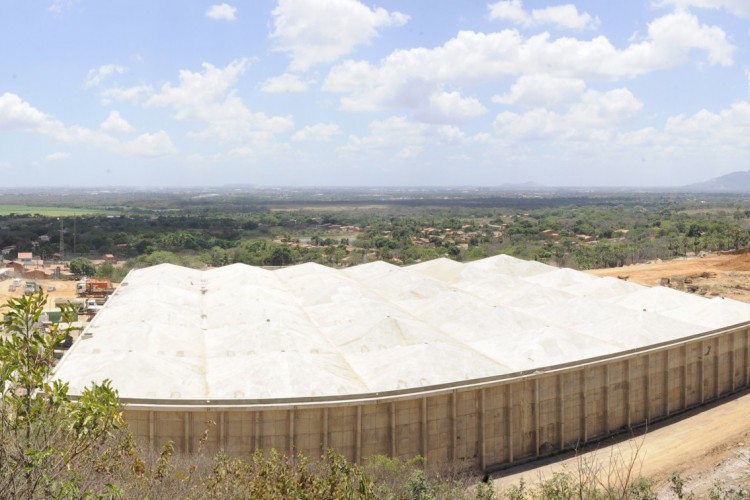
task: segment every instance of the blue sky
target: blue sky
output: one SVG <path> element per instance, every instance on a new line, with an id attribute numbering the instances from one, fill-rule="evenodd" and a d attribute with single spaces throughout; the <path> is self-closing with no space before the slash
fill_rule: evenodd
<path id="1" fill-rule="evenodd" d="M 525 0 L 477 1 L 441 0 L 364 1 L 350 0 L 262 0 L 221 3 L 190 1 L 5 0 L 0 21 L 0 178 L 5 186 L 200 186 L 229 184 L 367 186 L 494 185 L 527 182 L 564 186 L 678 186 L 750 167 L 750 0 L 652 0 L 555 2 Z"/>

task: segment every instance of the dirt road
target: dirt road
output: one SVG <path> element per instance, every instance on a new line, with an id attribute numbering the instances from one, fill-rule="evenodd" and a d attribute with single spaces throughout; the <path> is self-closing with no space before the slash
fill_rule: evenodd
<path id="1" fill-rule="evenodd" d="M 551 477 L 553 473 L 566 471 L 576 474 L 579 469 L 602 468 L 602 472 L 609 472 L 607 463 L 614 462 L 621 472 L 632 462 L 634 473 L 656 480 L 663 498 L 676 498 L 669 495 L 668 478 L 672 472 L 678 472 L 686 482 L 686 489 L 694 492 L 697 498 L 706 498 L 715 481 L 739 483 L 750 479 L 750 467 L 747 462 L 750 455 L 750 392 L 745 392 L 741 396 L 687 413 L 678 420 L 663 422 L 645 432 L 614 444 L 603 442 L 594 450 L 574 456 L 569 455 L 552 463 L 544 462 L 507 470 L 494 475 L 496 490 L 501 491 L 518 484 L 522 477 L 527 484 Z"/>
<path id="2" fill-rule="evenodd" d="M 27 281 L 33 281 L 42 287 L 45 292 L 50 298 L 48 302 L 48 309 L 54 307 L 54 300 L 59 297 L 68 298 L 76 298 L 76 282 L 67 280 L 31 280 L 21 279 L 21 286 L 13 292 L 9 292 L 9 287 L 12 283 L 12 280 L 8 280 L 0 281 L 0 304 L 4 304 L 8 298 L 15 297 L 20 297 L 23 293 L 23 284 Z M 54 287 L 55 291 L 47 292 L 48 287 Z"/>

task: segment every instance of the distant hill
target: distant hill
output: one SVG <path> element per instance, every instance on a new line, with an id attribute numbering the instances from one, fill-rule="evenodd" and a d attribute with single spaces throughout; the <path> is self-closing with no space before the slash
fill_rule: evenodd
<path id="1" fill-rule="evenodd" d="M 737 171 L 719 177 L 713 178 L 707 181 L 683 186 L 684 190 L 690 192 L 728 192 L 743 193 L 750 192 L 750 171 Z"/>

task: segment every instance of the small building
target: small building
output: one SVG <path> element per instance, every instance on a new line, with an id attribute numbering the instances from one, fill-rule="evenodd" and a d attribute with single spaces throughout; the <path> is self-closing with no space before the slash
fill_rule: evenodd
<path id="1" fill-rule="evenodd" d="M 21 263 L 16 261 L 7 261 L 5 262 L 4 263 L 4 267 L 12 269 L 13 274 L 17 276 L 21 276 L 23 272 L 25 266 Z"/>
<path id="2" fill-rule="evenodd" d="M 25 265 L 29 265 L 32 264 L 33 258 L 33 253 L 31 252 L 20 252 L 19 251 L 17 260 L 21 262 L 21 263 Z"/>

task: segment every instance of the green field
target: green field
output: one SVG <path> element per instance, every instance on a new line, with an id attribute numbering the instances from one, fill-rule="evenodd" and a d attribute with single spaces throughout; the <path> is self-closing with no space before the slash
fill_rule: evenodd
<path id="1" fill-rule="evenodd" d="M 37 206 L 15 205 L 4 205 L 0 204 L 0 215 L 18 214 L 16 215 L 27 214 L 55 217 L 96 214 L 107 214 L 116 215 L 116 212 L 109 211 L 98 209 L 51 206 Z"/>

